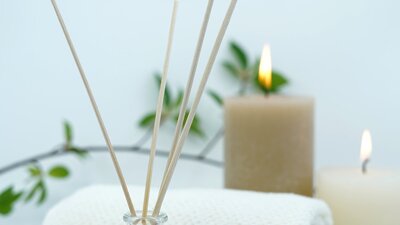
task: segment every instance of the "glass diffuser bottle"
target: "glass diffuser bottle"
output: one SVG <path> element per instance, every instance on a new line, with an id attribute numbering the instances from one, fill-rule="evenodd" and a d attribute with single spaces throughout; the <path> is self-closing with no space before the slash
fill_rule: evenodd
<path id="1" fill-rule="evenodd" d="M 142 217 L 142 211 L 137 211 L 137 215 L 136 216 L 132 216 L 130 213 L 126 213 L 123 217 L 124 222 L 128 225 L 162 225 L 166 223 L 168 219 L 168 217 L 165 213 L 161 212 L 158 216 L 152 216 L 153 211 L 148 211 L 148 216 L 146 217 Z"/>

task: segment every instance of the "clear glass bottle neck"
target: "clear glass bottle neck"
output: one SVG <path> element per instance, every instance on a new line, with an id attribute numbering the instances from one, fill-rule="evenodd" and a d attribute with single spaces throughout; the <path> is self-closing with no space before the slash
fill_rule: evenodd
<path id="1" fill-rule="evenodd" d="M 124 222 L 128 225 L 162 225 L 166 223 L 168 219 L 168 217 L 165 213 L 161 213 L 157 216 L 152 216 L 152 211 L 148 211 L 148 216 L 144 217 L 142 215 L 142 211 L 137 211 L 136 213 L 137 215 L 136 216 L 132 216 L 130 213 L 126 213 L 123 217 Z"/>

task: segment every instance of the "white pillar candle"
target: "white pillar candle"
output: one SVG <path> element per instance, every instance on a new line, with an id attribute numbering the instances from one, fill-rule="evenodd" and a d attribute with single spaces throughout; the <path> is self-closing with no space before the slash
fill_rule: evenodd
<path id="1" fill-rule="evenodd" d="M 320 171 L 317 178 L 317 196 L 327 202 L 332 211 L 335 225 L 396 225 L 400 224 L 400 172 L 388 170 L 383 170 L 373 169 L 363 172 L 362 168 L 333 168 Z M 370 141 L 365 139 L 363 141 L 361 157 L 364 165 L 368 161 L 371 148 Z M 367 139 L 369 135 L 364 135 Z"/>
<path id="2" fill-rule="evenodd" d="M 360 169 L 342 168 L 340 169 L 326 169 L 320 172 L 317 179 L 317 196 L 327 202 L 333 213 L 334 221 L 335 225 L 396 225 L 400 224 L 400 174 L 393 171 L 385 170 L 372 170 L 367 172 L 367 174 L 363 174 Z"/>

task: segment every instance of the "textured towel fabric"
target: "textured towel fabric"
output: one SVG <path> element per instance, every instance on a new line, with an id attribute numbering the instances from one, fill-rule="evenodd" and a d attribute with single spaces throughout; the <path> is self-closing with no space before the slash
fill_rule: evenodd
<path id="1" fill-rule="evenodd" d="M 273 194 L 244 191 L 239 191 L 219 189 L 177 189 L 168 191 L 163 210 L 169 217 L 167 224 L 176 225 L 297 225 L 332 225 L 330 210 L 322 201 L 291 194 Z M 120 187 L 116 186 L 93 186 L 81 190 L 62 201 L 48 212 L 43 225 L 123 225 L 122 215 L 128 211 Z M 135 187 L 130 187 L 135 205 L 139 210 L 142 204 L 143 188 Z M 152 190 L 152 203 L 157 190 Z"/>

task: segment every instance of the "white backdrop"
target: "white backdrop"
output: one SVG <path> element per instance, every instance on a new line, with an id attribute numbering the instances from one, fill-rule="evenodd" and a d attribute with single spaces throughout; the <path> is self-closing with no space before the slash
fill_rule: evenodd
<path id="1" fill-rule="evenodd" d="M 375 1 L 369 0 L 334 1 L 306 0 L 261 1 L 239 1 L 218 61 L 227 56 L 227 40 L 236 40 L 244 45 L 253 56 L 259 55 L 265 41 L 272 45 L 274 67 L 288 75 L 292 84 L 284 91 L 288 94 L 308 95 L 316 97 L 316 168 L 333 165 L 358 165 L 358 153 L 362 128 L 371 128 L 375 147 L 371 166 L 394 167 L 399 164 L 398 136 L 400 108 L 397 98 L 400 94 L 398 86 L 400 79 L 398 65 L 400 46 L 400 31 L 398 27 L 400 3 L 394 0 Z M 61 123 L 65 118 L 73 123 L 76 135 L 75 142 L 83 145 L 103 144 L 102 137 L 65 41 L 49 1 L 13 0 L 0 0 L 0 167 L 20 159 L 48 150 L 62 142 Z M 137 128 L 136 123 L 141 116 L 155 107 L 156 93 L 152 73 L 162 67 L 172 1 L 135 1 L 74 0 L 58 2 L 87 72 L 114 144 L 127 145 L 133 143 L 143 131 Z M 59 199 L 82 186 L 94 183 L 115 183 L 116 179 L 109 160 L 106 154 L 93 156 L 84 162 L 72 157 L 47 161 L 45 167 L 67 161 L 73 171 L 73 177 L 67 181 L 50 183 L 51 191 L 50 201 L 38 211 L 35 206 L 18 207 L 18 212 L 7 219 L 0 218 L 0 224 L 30 224 L 34 221 L 39 224 L 46 210 Z M 172 58 L 170 82 L 177 86 L 184 86 L 206 1 L 182 0 L 178 19 L 176 40 Z M 173 182 L 176 187 L 195 186 L 222 187 L 222 170 L 183 161 Z M 146 157 L 134 155 L 119 154 L 130 183 L 143 184 Z M 201 106 L 199 114 L 203 117 L 203 126 L 210 137 L 220 125 L 223 112 L 206 99 Z M 210 79 L 210 86 L 227 96 L 235 90 L 235 83 L 225 75 L 218 63 Z M 203 56 L 207 56 L 228 2 L 216 0 L 214 13 Z M 0 178 L 0 188 L 14 182 L 24 186 L 25 171 L 20 170 Z M 192 138 L 184 151 L 195 152 L 203 142 Z M 169 136 L 164 133 L 159 146 L 169 147 Z M 221 143 L 213 154 L 218 159 L 222 154 Z M 161 172 L 163 160 L 159 160 L 156 173 Z M 171 131 L 171 126 L 163 131 Z"/>

